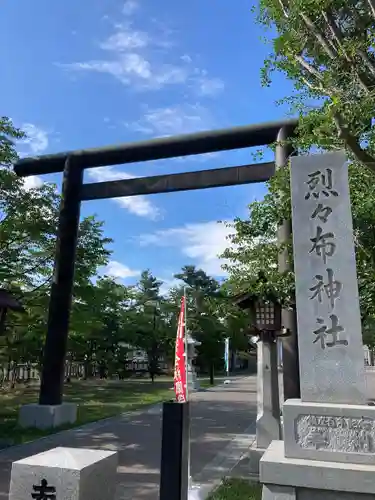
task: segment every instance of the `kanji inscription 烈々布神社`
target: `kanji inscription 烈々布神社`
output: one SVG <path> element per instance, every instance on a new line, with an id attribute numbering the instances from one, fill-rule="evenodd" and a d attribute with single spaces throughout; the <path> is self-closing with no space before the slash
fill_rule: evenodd
<path id="1" fill-rule="evenodd" d="M 354 243 L 348 177 L 348 163 L 344 152 L 331 152 L 317 155 L 295 156 L 291 158 L 291 188 L 293 243 L 298 344 L 300 364 L 301 401 L 346 403 L 361 404 L 365 399 L 363 350 Z"/>
<path id="2" fill-rule="evenodd" d="M 327 326 L 324 318 L 318 317 L 316 320 L 318 328 L 312 332 L 315 336 L 313 343 L 319 342 L 322 349 L 339 345 L 348 345 L 348 340 L 339 336 L 345 332 L 345 328 L 339 324 L 339 317 L 335 314 L 331 314 L 329 318 L 330 326 Z M 309 200 L 311 196 L 318 200 L 321 194 L 328 199 L 330 196 L 339 197 L 338 191 L 334 189 L 334 176 L 332 170 L 328 168 L 323 173 L 319 170 L 309 174 L 306 183 L 308 187 L 308 191 L 305 195 L 305 200 Z M 309 290 L 313 293 L 309 299 L 317 299 L 320 304 L 323 299 L 323 293 L 328 298 L 332 312 L 334 311 L 335 301 L 340 295 L 342 287 L 342 282 L 334 279 L 334 273 L 333 269 L 327 267 L 327 282 L 325 282 L 322 274 L 318 274 L 313 278 L 317 281 Z M 321 226 L 317 224 L 315 236 L 310 239 L 312 246 L 309 253 L 315 252 L 318 256 L 322 258 L 323 263 L 327 265 L 327 259 L 333 256 L 336 250 L 335 234 L 331 231 L 325 232 Z M 311 215 L 311 219 L 319 218 L 322 223 L 326 223 L 333 210 L 329 205 L 329 201 L 327 200 L 325 205 L 318 203 Z"/>
<path id="3" fill-rule="evenodd" d="M 329 301 L 332 311 L 334 308 L 335 300 L 339 297 L 342 287 L 342 283 L 339 281 L 334 279 L 334 273 L 332 269 L 328 268 L 326 269 L 327 275 L 327 281 L 324 281 L 323 275 L 315 275 L 316 284 L 309 289 L 312 293 L 310 299 L 318 298 L 316 299 L 321 303 L 325 295 Z"/>
<path id="4" fill-rule="evenodd" d="M 308 200 L 311 196 L 317 199 L 322 195 L 328 197 L 331 195 L 338 196 L 338 192 L 333 189 L 333 174 L 332 169 L 328 168 L 323 172 L 319 170 L 312 173 L 308 175 L 307 186 L 308 184 L 309 190 L 305 195 L 305 199 Z"/>

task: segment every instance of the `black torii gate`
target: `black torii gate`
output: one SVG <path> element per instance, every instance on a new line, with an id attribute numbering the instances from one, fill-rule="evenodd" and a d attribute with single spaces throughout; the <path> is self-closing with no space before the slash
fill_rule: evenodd
<path id="1" fill-rule="evenodd" d="M 14 167 L 16 174 L 23 177 L 63 172 L 62 199 L 60 208 L 53 279 L 51 289 L 39 401 L 40 405 L 58 405 L 62 404 L 65 362 L 74 276 L 75 258 L 81 201 L 126 196 L 172 192 L 268 181 L 277 168 L 283 167 L 293 151 L 285 141 L 292 136 L 298 123 L 296 119 L 183 135 L 93 149 L 71 151 L 55 154 L 24 158 L 18 161 Z M 84 169 L 96 167 L 139 162 L 259 146 L 272 144 L 277 141 L 275 162 L 182 173 L 89 184 L 83 184 Z M 292 335 L 284 340 L 283 349 L 284 373 L 284 399 L 299 397 L 298 347 L 296 333 L 295 316 L 289 311 L 284 311 L 283 325 L 291 330 Z M 278 231 L 279 242 L 287 241 L 291 233 L 290 221 L 285 221 Z M 291 267 L 285 252 L 280 256 L 279 269 L 282 273 Z"/>

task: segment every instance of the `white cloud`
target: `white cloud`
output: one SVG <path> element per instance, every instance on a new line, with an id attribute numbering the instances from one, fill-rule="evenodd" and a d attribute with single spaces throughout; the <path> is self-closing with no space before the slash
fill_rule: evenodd
<path id="1" fill-rule="evenodd" d="M 20 127 L 26 134 L 26 138 L 17 141 L 17 149 L 20 157 L 30 156 L 42 154 L 48 147 L 49 143 L 48 132 L 32 123 L 25 123 Z M 38 176 L 32 176 L 24 178 L 24 188 L 28 190 L 39 187 L 43 184 L 43 180 Z"/>
<path id="2" fill-rule="evenodd" d="M 163 108 L 148 109 L 141 120 L 134 122 L 124 124 L 132 130 L 146 134 L 161 136 L 175 135 L 195 132 L 212 128 L 214 121 L 208 110 L 199 104 L 191 105 L 186 104 Z"/>
<path id="3" fill-rule="evenodd" d="M 24 180 L 24 187 L 27 191 L 28 190 L 41 187 L 43 184 L 43 180 L 38 176 L 29 176 L 31 177 L 26 177 Z"/>
<path id="4" fill-rule="evenodd" d="M 19 156 L 31 155 L 29 154 L 36 155 L 40 154 L 48 148 L 49 142 L 48 135 L 47 131 L 30 123 L 26 123 L 21 126 L 21 129 L 26 133 L 26 137 L 18 142 L 20 149 Z"/>
<path id="5" fill-rule="evenodd" d="M 134 270 L 123 264 L 117 261 L 113 260 L 109 262 L 104 271 L 104 274 L 110 276 L 117 278 L 125 279 L 138 276 L 142 273 L 138 270 Z"/>
<path id="6" fill-rule="evenodd" d="M 138 216 L 148 218 L 154 220 L 160 216 L 160 210 L 152 203 L 150 199 L 142 195 L 137 196 L 114 198 L 113 199 L 120 207 L 124 208 L 131 213 Z M 136 178 L 136 176 L 130 174 L 116 169 L 113 167 L 100 167 L 87 170 L 90 178 L 98 182 L 112 181 L 115 180 Z"/>
<path id="7" fill-rule="evenodd" d="M 117 32 L 110 36 L 103 42 L 99 45 L 102 49 L 107 50 L 118 52 L 122 52 L 130 49 L 134 49 L 138 48 L 145 47 L 149 44 L 149 38 L 147 33 L 140 31 L 132 30 L 123 28 L 122 30 Z"/>
<path id="8" fill-rule="evenodd" d="M 127 18 L 123 23 L 114 23 L 114 31 L 99 43 L 99 48 L 106 54 L 103 58 L 65 64 L 60 64 L 60 66 L 72 71 L 87 71 L 108 74 L 115 78 L 125 85 L 138 90 L 158 90 L 170 85 L 187 84 L 189 88 L 193 88 L 200 96 L 215 96 L 225 85 L 217 78 L 210 78 L 206 70 L 194 67 L 192 58 L 187 54 L 180 55 L 172 53 L 170 49 L 176 44 L 171 39 L 172 31 L 156 22 L 151 22 L 157 32 L 147 32 L 133 27 L 134 19 L 128 20 L 139 7 L 138 2 L 131 0 L 124 3 L 123 12 Z"/>
<path id="9" fill-rule="evenodd" d="M 114 200 L 122 207 L 126 209 L 131 213 L 138 216 L 148 218 L 154 220 L 160 217 L 160 210 L 156 207 L 144 196 L 132 196 L 134 197 L 122 198 L 115 198 Z"/>
<path id="10" fill-rule="evenodd" d="M 124 4 L 123 6 L 122 13 L 127 16 L 129 16 L 133 15 L 135 11 L 139 9 L 139 4 L 137 1 L 133 0 L 127 0 Z"/>
<path id="11" fill-rule="evenodd" d="M 215 96 L 224 90 L 224 83 L 221 79 L 217 78 L 210 78 L 203 76 L 197 79 L 197 87 L 198 93 L 202 96 Z"/>
<path id="12" fill-rule="evenodd" d="M 190 55 L 186 54 L 184 54 L 179 58 L 183 61 L 187 63 L 192 63 L 192 59 Z"/>
<path id="13" fill-rule="evenodd" d="M 221 266 L 226 263 L 224 259 L 219 259 L 218 256 L 223 253 L 225 249 L 229 247 L 230 243 L 227 238 L 234 230 L 214 221 L 209 222 L 186 224 L 185 226 L 163 230 L 150 234 L 141 235 L 139 243 L 143 246 L 147 246 L 151 245 L 176 247 L 180 249 L 183 254 L 191 259 L 195 263 L 197 267 L 206 271 L 210 276 L 221 277 L 226 275 Z"/>
<path id="14" fill-rule="evenodd" d="M 180 286 L 183 282 L 182 281 L 172 277 L 172 278 L 169 279 L 159 278 L 158 279 L 163 282 L 160 288 L 160 294 L 163 296 L 169 295 L 168 294 L 172 288 Z"/>
<path id="15" fill-rule="evenodd" d="M 125 85 L 130 85 L 139 90 L 157 90 L 169 85 L 185 83 L 188 74 L 184 68 L 175 66 L 171 64 L 152 65 L 145 57 L 137 53 L 133 52 L 129 53 L 119 54 L 114 60 L 94 60 L 86 62 L 74 63 L 62 66 L 72 70 L 85 71 L 92 71 L 100 73 L 109 74 L 117 79 Z"/>

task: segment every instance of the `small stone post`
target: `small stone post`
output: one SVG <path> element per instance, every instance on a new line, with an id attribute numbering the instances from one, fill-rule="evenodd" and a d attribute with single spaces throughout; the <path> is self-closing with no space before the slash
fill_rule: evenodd
<path id="1" fill-rule="evenodd" d="M 42 500 L 52 499 L 79 500 L 114 500 L 116 489 L 116 479 L 118 460 L 117 452 L 91 449 L 58 447 L 17 461 L 12 464 L 9 500 L 28 500 L 32 498 Z"/>

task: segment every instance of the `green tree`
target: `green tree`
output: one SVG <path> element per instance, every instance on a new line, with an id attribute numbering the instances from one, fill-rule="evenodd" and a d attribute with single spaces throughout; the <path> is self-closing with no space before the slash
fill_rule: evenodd
<path id="1" fill-rule="evenodd" d="M 219 284 L 216 280 L 206 274 L 202 269 L 198 269 L 194 266 L 183 266 L 181 273 L 175 274 L 175 278 L 181 280 L 185 285 L 187 300 L 187 330 L 202 344 L 197 348 L 198 354 L 198 360 L 203 366 L 208 368 L 211 384 L 214 384 L 214 374 L 215 366 L 222 367 L 223 347 L 223 341 L 226 333 L 218 304 L 220 299 Z"/>
<path id="2" fill-rule="evenodd" d="M 273 72 L 280 71 L 294 84 L 295 92 L 281 101 L 290 105 L 292 112 L 300 115 L 300 124 L 297 142 L 300 149 L 307 150 L 313 146 L 329 149 L 345 148 L 354 160 L 365 165 L 375 174 L 374 156 L 375 152 L 373 118 L 375 114 L 374 94 L 375 82 L 375 58 L 373 49 L 375 32 L 375 0 L 292 0 L 261 0 L 256 8 L 257 20 L 269 33 L 269 40 L 272 50 L 265 62 L 262 72 L 262 81 L 264 85 L 270 85 Z"/>
<path id="3" fill-rule="evenodd" d="M 60 202 L 60 197 L 56 192 L 56 186 L 49 184 L 42 184 L 33 188 L 27 188 L 23 180 L 15 175 L 11 167 L 17 156 L 15 146 L 15 141 L 25 136 L 22 132 L 14 128 L 10 120 L 6 118 L 0 118 L 0 287 L 8 289 L 22 302 L 26 309 L 26 315 L 12 314 L 8 316 L 6 335 L 2 347 L 2 355 L 8 363 L 16 365 L 20 362 L 41 362 L 41 355 L 43 347 L 47 316 L 50 284 L 52 277 L 58 215 Z M 106 264 L 110 253 L 106 246 L 111 240 L 103 236 L 103 223 L 98 221 L 93 217 L 86 217 L 80 223 L 77 249 L 76 268 L 73 298 L 73 318 L 75 314 L 76 306 L 84 296 L 86 288 L 91 286 L 90 279 L 96 275 L 99 267 Z"/>
<path id="4" fill-rule="evenodd" d="M 10 367 L 20 361 L 35 361 L 40 358 L 41 342 L 37 333 L 40 327 L 40 317 L 38 309 L 30 311 L 28 307 L 30 299 L 30 291 L 34 292 L 34 300 L 38 308 L 43 287 L 45 285 L 44 274 L 47 263 L 51 258 L 48 247 L 55 223 L 54 217 L 58 204 L 58 199 L 55 194 L 52 186 L 45 185 L 39 188 L 29 189 L 25 188 L 23 179 L 18 178 L 11 169 L 12 164 L 17 158 L 15 142 L 24 137 L 23 132 L 15 128 L 9 118 L 1 117 L 0 123 L 0 287 L 10 289 L 18 298 L 22 298 L 28 312 L 28 321 L 22 316 L 8 313 L 6 334 L 2 341 L 1 356 L 3 361 Z"/>
<path id="5" fill-rule="evenodd" d="M 25 137 L 25 133 L 19 129 L 15 127 L 12 122 L 8 117 L 2 116 L 0 119 L 0 165 L 4 167 L 12 165 L 16 160 L 18 156 L 16 150 L 15 146 L 15 142 Z"/>
<path id="6" fill-rule="evenodd" d="M 133 344 L 146 352 L 148 360 L 148 370 L 153 383 L 156 375 L 160 374 L 160 368 L 159 359 L 161 355 L 165 353 L 166 333 L 163 323 L 163 318 L 161 314 L 161 305 L 163 300 L 160 294 L 160 288 L 162 284 L 149 270 L 144 270 L 136 287 L 136 294 L 137 310 L 133 320 Z"/>
<path id="7" fill-rule="evenodd" d="M 115 374 L 124 375 L 127 347 L 131 333 L 131 325 L 128 313 L 131 309 L 134 296 L 132 288 L 117 282 L 111 277 L 104 276 L 98 279 L 95 284 L 90 284 L 86 287 L 84 297 L 75 304 L 76 308 L 72 316 L 71 329 L 68 348 L 70 362 L 77 361 L 84 364 L 86 378 L 92 376 L 94 365 L 98 367 L 101 378 Z"/>

